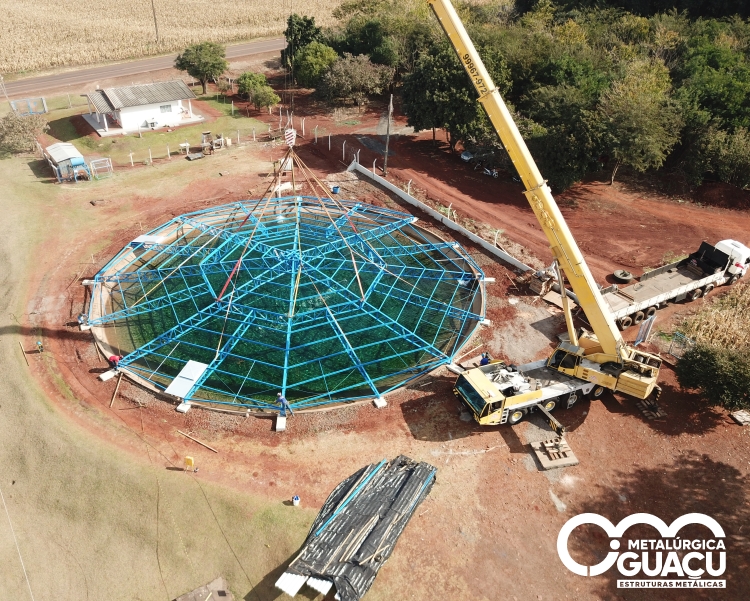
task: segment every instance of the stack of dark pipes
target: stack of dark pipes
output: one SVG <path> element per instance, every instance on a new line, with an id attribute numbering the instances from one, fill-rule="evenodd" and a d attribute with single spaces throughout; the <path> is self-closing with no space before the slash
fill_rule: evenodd
<path id="1" fill-rule="evenodd" d="M 290 565 L 286 572 L 332 581 L 341 601 L 358 601 L 369 590 L 380 568 L 391 554 L 400 535 L 416 509 L 429 493 L 435 478 L 436 468 L 424 462 L 416 462 L 405 456 L 399 456 L 391 461 L 372 464 L 360 470 L 337 486 L 321 509 L 300 552 Z"/>

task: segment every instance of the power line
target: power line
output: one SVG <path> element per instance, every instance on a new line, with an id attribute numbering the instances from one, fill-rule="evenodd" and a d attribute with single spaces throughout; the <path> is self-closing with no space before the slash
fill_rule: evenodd
<path id="1" fill-rule="evenodd" d="M 13 527 L 6 503 L 1 488 L 0 489 L 0 497 L 2 500 L 3 504 L 13 537 L 27 584 L 32 601 L 36 601 L 35 600 L 30 584 L 29 580 L 22 557 L 16 536 Z"/>

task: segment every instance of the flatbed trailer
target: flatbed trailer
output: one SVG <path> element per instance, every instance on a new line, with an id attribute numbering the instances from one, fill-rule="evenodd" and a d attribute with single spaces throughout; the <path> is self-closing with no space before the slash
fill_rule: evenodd
<path id="1" fill-rule="evenodd" d="M 588 395 L 599 397 L 605 391 L 602 386 L 567 375 L 547 365 L 553 359 L 546 359 L 518 366 L 506 365 L 502 360 L 465 371 L 457 378 L 453 392 L 463 403 L 473 415 L 475 420 L 482 425 L 516 424 L 539 407 L 543 407 L 546 412 L 550 412 L 559 407 L 570 408 L 580 399 Z"/>
<path id="2" fill-rule="evenodd" d="M 750 263 L 750 249 L 738 242 L 731 240 L 724 240 L 713 246 L 704 241 L 696 252 L 684 259 L 643 274 L 636 282 L 625 287 L 615 285 L 602 289 L 601 292 L 619 328 L 624 329 L 633 324 L 637 324 L 650 317 L 669 302 L 678 302 L 685 299 L 695 300 L 711 291 L 714 287 L 726 284 L 731 284 L 744 275 Z"/>

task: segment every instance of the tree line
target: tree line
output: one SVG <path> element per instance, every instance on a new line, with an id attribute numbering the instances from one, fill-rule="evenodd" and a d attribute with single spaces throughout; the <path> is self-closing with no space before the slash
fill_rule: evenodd
<path id="1" fill-rule="evenodd" d="M 661 170 L 693 188 L 710 179 L 746 188 L 750 183 L 750 24 L 746 19 L 749 8 L 739 1 L 705 2 L 700 0 L 536 1 L 518 0 L 514 5 L 498 0 L 479 5 L 457 3 L 456 7 L 494 81 L 509 106 L 543 174 L 558 191 L 566 188 L 590 173 L 606 167 L 613 181 L 622 165 L 641 172 Z M 424 2 L 388 0 L 349 0 L 336 9 L 337 27 L 320 29 L 311 17 L 290 15 L 285 34 L 288 45 L 281 58 L 299 85 L 312 88 L 329 101 L 350 101 L 362 106 L 370 96 L 389 90 L 399 94 L 409 123 L 418 130 L 445 129 L 452 149 L 459 145 L 492 156 L 497 165 L 510 164 L 455 53 Z"/>

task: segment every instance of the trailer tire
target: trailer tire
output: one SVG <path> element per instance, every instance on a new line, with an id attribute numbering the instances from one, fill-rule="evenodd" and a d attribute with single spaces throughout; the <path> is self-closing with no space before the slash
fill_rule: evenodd
<path id="1" fill-rule="evenodd" d="M 713 286 L 715 285 L 710 283 L 706 285 L 703 290 L 703 294 L 704 296 L 706 295 L 713 290 L 715 286 Z"/>
<path id="2" fill-rule="evenodd" d="M 637 325 L 638 324 L 639 324 L 643 321 L 645 316 L 643 312 L 641 311 L 637 311 L 633 317 L 633 323 Z"/>
<path id="3" fill-rule="evenodd" d="M 657 312 L 657 308 L 656 306 L 652 306 L 647 309 L 645 313 L 646 318 L 650 318 L 652 316 Z"/>
<path id="4" fill-rule="evenodd" d="M 514 410 L 510 410 L 508 414 L 507 420 L 507 424 L 514 425 L 518 423 L 524 419 L 526 412 L 522 409 L 518 409 Z"/>
<path id="5" fill-rule="evenodd" d="M 703 292 L 701 288 L 698 288 L 688 293 L 687 297 L 690 301 L 694 301 L 698 299 L 702 296 Z"/>
<path id="6" fill-rule="evenodd" d="M 604 393 L 605 392 L 605 388 L 603 386 L 597 385 L 590 391 L 589 396 L 589 397 L 593 399 L 597 399 L 601 397 Z"/>
<path id="7" fill-rule="evenodd" d="M 633 280 L 634 277 L 633 274 L 628 271 L 624 270 L 615 270 L 613 273 L 614 278 L 619 282 L 623 283 L 627 283 Z"/>
<path id="8" fill-rule="evenodd" d="M 736 283 L 740 276 L 738 275 L 740 274 L 735 274 L 731 276 L 727 284 L 728 285 L 732 285 L 735 283 Z"/>
<path id="9" fill-rule="evenodd" d="M 626 329 L 632 325 L 632 319 L 628 316 L 627 316 L 620 318 L 618 321 L 618 325 L 621 330 L 625 330 Z"/>

